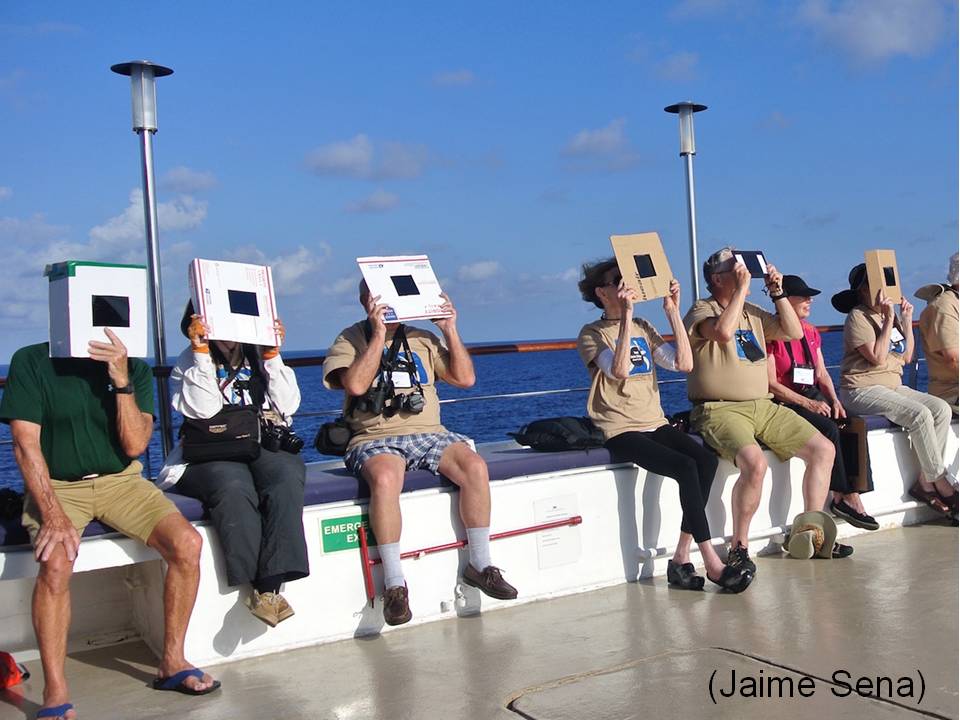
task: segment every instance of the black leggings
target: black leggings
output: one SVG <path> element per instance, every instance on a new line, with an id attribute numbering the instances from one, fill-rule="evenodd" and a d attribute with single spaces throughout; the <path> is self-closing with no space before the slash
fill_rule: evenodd
<path id="1" fill-rule="evenodd" d="M 605 444 L 614 462 L 631 462 L 653 473 L 674 478 L 679 484 L 682 513 L 681 531 L 692 534 L 697 544 L 709 540 L 711 535 L 705 511 L 705 507 L 719 462 L 716 455 L 699 444 L 688 435 L 668 425 L 664 425 L 651 432 L 629 431 L 610 438 Z"/>

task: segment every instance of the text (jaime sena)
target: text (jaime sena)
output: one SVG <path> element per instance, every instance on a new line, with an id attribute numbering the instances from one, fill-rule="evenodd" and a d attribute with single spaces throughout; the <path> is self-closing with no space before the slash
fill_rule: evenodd
<path id="1" fill-rule="evenodd" d="M 814 677 L 789 671 L 781 674 L 762 669 L 750 672 L 719 668 L 712 671 L 709 680 L 709 695 L 712 702 L 717 705 L 727 700 L 811 698 L 818 692 L 830 691 L 834 696 L 842 698 L 854 696 L 893 700 L 921 702 L 925 691 L 924 677 L 918 668 L 906 674 L 882 675 L 862 675 L 846 669 L 837 669 L 828 677 Z"/>

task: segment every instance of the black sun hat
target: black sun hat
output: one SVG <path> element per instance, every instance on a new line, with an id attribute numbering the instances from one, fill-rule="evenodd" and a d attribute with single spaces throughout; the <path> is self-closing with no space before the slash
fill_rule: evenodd
<path id="1" fill-rule="evenodd" d="M 811 297 L 821 294 L 820 290 L 809 287 L 803 279 L 796 275 L 784 275 L 782 281 L 782 291 L 786 296 L 807 297 Z"/>
<path id="2" fill-rule="evenodd" d="M 867 279 L 866 264 L 860 263 L 852 268 L 848 275 L 849 289 L 841 291 L 832 296 L 831 303 L 836 310 L 842 313 L 847 314 L 860 303 L 859 291 Z"/>

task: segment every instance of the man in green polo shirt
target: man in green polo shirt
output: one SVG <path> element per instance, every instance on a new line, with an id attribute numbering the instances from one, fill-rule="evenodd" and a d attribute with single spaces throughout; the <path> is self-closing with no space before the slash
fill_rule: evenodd
<path id="1" fill-rule="evenodd" d="M 77 717 L 70 702 L 64 667 L 70 612 L 69 583 L 84 527 L 95 518 L 156 550 L 168 564 L 164 593 L 165 645 L 154 687 L 199 695 L 220 687 L 218 682 L 191 666 L 183 655 L 185 634 L 198 589 L 201 537 L 167 497 L 141 475 L 142 465 L 137 459 L 145 450 L 153 431 L 153 396 L 150 368 L 141 360 L 128 358 L 126 348 L 113 332 L 105 328 L 107 342 L 90 341 L 89 359 L 49 357 L 49 343 L 27 346 L 14 353 L 0 406 L 0 420 L 10 424 L 16 460 L 23 476 L 26 492 L 22 521 L 31 538 L 39 568 L 32 604 L 33 618 L 45 679 L 43 705 L 37 717 Z"/>

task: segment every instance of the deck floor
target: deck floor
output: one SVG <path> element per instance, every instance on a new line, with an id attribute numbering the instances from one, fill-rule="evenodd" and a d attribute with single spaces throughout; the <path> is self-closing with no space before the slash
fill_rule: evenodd
<path id="1" fill-rule="evenodd" d="M 659 718 L 792 718 L 937 717 L 958 718 L 958 533 L 946 524 L 929 524 L 856 537 L 856 555 L 845 561 L 796 561 L 783 557 L 758 559 L 759 577 L 745 594 L 737 596 L 670 590 L 662 578 L 490 612 L 481 616 L 429 623 L 374 638 L 351 640 L 210 668 L 223 682 L 223 689 L 208 697 L 192 698 L 147 689 L 153 672 L 152 655 L 141 642 L 72 655 L 67 666 L 80 718 L 190 718 L 194 720 L 271 718 L 431 720 L 435 718 L 526 718 L 537 720 Z M 39 662 L 32 662 L 33 680 L 0 696 L 0 719 L 34 717 L 41 691 Z M 739 683 L 776 677 L 786 695 L 786 677 L 795 683 L 794 697 L 723 697 L 734 671 Z M 892 678 L 893 697 L 840 696 L 846 676 L 831 677 L 846 670 L 850 678 Z M 812 696 L 800 697 L 795 685 L 805 674 L 814 688 Z M 710 700 L 710 676 L 715 672 L 716 707 Z M 904 676 L 912 677 L 913 696 L 901 697 L 908 689 Z"/>

